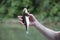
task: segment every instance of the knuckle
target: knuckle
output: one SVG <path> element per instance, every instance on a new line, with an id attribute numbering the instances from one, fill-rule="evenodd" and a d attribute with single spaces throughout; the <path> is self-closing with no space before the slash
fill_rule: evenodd
<path id="1" fill-rule="evenodd" d="M 29 14 L 32 16 L 33 16 L 33 14 Z"/>

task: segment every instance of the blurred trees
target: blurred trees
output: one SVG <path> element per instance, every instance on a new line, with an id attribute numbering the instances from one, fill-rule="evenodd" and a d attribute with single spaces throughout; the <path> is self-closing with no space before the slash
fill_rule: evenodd
<path id="1" fill-rule="evenodd" d="M 60 19 L 60 0 L 0 0 L 0 18 L 2 17 L 6 17 L 10 18 L 8 17 L 12 18 L 10 17 L 16 18 L 18 16 L 16 15 L 21 15 L 22 13 L 22 9 L 25 7 L 27 7 L 30 12 L 34 14 L 39 14 L 42 19 L 44 19 L 49 18 L 47 19 L 51 18 L 55 20 L 60 20 L 59 17 Z"/>

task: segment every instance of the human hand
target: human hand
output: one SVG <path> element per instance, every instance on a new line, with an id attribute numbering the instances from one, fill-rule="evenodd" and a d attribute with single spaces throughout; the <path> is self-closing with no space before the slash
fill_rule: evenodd
<path id="1" fill-rule="evenodd" d="M 30 26 L 34 26 L 36 24 L 37 20 L 36 19 L 33 15 L 34 14 L 30 14 L 26 13 L 27 16 L 29 16 L 29 24 Z M 20 24 L 24 25 L 23 20 L 23 16 L 18 16 L 19 22 Z"/>

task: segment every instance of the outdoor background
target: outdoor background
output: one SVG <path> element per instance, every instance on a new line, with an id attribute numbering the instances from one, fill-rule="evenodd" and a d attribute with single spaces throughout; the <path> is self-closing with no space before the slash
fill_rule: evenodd
<path id="1" fill-rule="evenodd" d="M 32 27 L 30 27 L 29 32 L 30 32 L 28 36 L 26 36 L 26 30 L 24 26 L 25 25 L 21 25 L 20 26 L 19 21 L 17 17 L 18 15 L 22 15 L 22 11 L 24 7 L 27 7 L 28 11 L 35 16 L 40 23 L 49 28 L 56 31 L 60 31 L 60 0 L 0 0 L 0 40 L 26 40 L 30 39 L 28 40 L 46 40 L 46 39 L 36 28 Z M 28 39 L 27 39 L 27 38 L 28 38 Z"/>

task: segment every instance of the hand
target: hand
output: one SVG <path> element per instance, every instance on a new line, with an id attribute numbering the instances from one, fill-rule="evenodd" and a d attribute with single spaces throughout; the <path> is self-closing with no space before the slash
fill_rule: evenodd
<path id="1" fill-rule="evenodd" d="M 26 13 L 27 16 L 29 16 L 29 25 L 34 26 L 35 25 L 37 21 L 35 17 L 31 14 Z M 23 20 L 23 16 L 18 16 L 19 22 L 20 24 L 24 25 Z"/>

